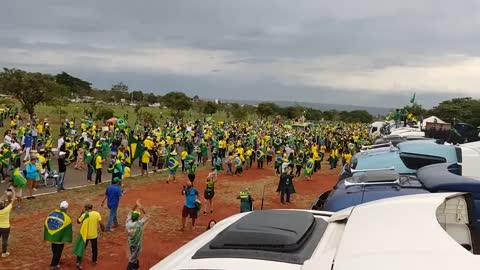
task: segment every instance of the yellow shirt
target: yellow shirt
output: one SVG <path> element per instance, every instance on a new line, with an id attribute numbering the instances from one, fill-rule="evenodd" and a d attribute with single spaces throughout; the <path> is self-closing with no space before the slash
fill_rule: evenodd
<path id="1" fill-rule="evenodd" d="M 352 157 L 352 155 L 350 154 L 344 154 L 345 159 L 347 163 L 350 163 L 350 161 Z"/>
<path id="2" fill-rule="evenodd" d="M 43 124 L 39 124 L 38 123 L 37 128 L 39 134 L 43 134 L 43 130 L 44 128 Z"/>
<path id="3" fill-rule="evenodd" d="M 36 155 L 39 162 L 39 163 L 43 165 L 44 164 L 46 164 L 46 158 L 42 155 L 38 154 Z"/>
<path id="4" fill-rule="evenodd" d="M 187 151 L 183 151 L 181 154 L 181 160 L 185 160 L 188 155 L 188 152 Z"/>
<path id="5" fill-rule="evenodd" d="M 94 211 L 90 211 L 89 214 L 88 222 L 89 222 L 88 226 L 88 230 L 87 239 L 94 239 L 98 237 L 98 225 L 101 220 L 101 216 L 98 212 Z M 78 221 L 82 222 L 85 216 L 85 214 L 82 214 L 78 220 Z"/>
<path id="6" fill-rule="evenodd" d="M 0 211 L 0 228 L 10 228 L 10 213 L 12 209 L 12 203 L 10 203 L 10 204 Z"/>
<path id="7" fill-rule="evenodd" d="M 150 158 L 151 156 L 149 152 L 148 151 L 144 151 L 142 157 L 142 163 L 148 163 L 150 162 Z"/>
<path id="8" fill-rule="evenodd" d="M 148 139 L 147 138 L 144 142 L 144 147 L 148 149 L 149 150 L 153 150 L 154 146 L 154 142 L 152 140 Z"/>
<path id="9" fill-rule="evenodd" d="M 226 148 L 227 144 L 225 140 L 220 140 L 219 143 L 219 148 L 224 149 Z"/>
<path id="10" fill-rule="evenodd" d="M 98 155 L 95 160 L 95 168 L 97 169 L 101 169 L 102 167 L 102 161 L 103 161 L 101 156 L 99 155 Z"/>

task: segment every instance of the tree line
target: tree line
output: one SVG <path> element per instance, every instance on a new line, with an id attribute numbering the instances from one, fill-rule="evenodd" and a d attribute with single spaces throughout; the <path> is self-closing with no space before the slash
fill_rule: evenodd
<path id="1" fill-rule="evenodd" d="M 212 115 L 219 111 L 224 111 L 228 117 L 237 120 L 246 120 L 252 113 L 264 119 L 278 117 L 286 119 L 297 119 L 302 116 L 310 120 L 320 120 L 371 123 L 375 118 L 366 110 L 343 111 L 330 110 L 326 111 L 298 106 L 281 107 L 272 102 L 264 102 L 254 105 L 231 103 L 224 104 L 206 100 L 201 100 L 198 96 L 190 97 L 182 92 L 168 92 L 164 96 L 140 90 L 130 91 L 129 87 L 122 82 L 116 83 L 109 89 L 95 89 L 91 83 L 64 72 L 55 75 L 21 70 L 4 68 L 0 73 L 0 93 L 11 95 L 20 102 L 24 111 L 30 114 L 34 113 L 36 105 L 43 103 L 61 108 L 67 104 L 69 99 L 88 96 L 92 97 L 94 101 L 99 101 L 117 104 L 121 102 L 137 104 L 136 113 L 142 106 L 157 103 L 169 109 L 173 117 L 182 117 L 186 111 L 193 110 L 203 115 Z M 431 110 L 424 110 L 421 105 L 415 104 L 404 108 L 415 115 L 422 116 L 435 115 L 447 121 L 463 121 L 475 125 L 480 125 L 480 100 L 469 98 L 459 98 L 442 102 Z"/>

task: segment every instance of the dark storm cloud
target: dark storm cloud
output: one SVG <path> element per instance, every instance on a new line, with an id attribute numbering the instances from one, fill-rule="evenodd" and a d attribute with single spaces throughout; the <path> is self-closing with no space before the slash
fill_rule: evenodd
<path id="1" fill-rule="evenodd" d="M 342 80 L 352 80 L 352 76 L 382 71 L 391 67 L 403 69 L 372 75 L 377 82 L 370 87 L 384 88 L 389 83 L 395 85 L 405 77 L 404 71 L 412 67 L 444 67 L 461 60 L 450 56 L 458 55 L 468 60 L 479 56 L 480 1 L 473 0 L 455 1 L 396 1 L 374 0 L 369 1 L 279 0 L 216 0 L 140 1 L 108 0 L 98 1 L 27 0 L 23 1 L 4 1 L 0 10 L 0 65 L 21 67 L 50 72 L 78 72 L 99 87 L 108 87 L 117 81 L 124 81 L 134 88 L 156 91 L 179 88 L 207 97 L 243 98 L 245 93 L 252 99 L 289 99 L 296 98 L 300 101 L 311 101 L 343 103 L 361 102 L 370 105 L 376 103 L 397 105 L 388 90 L 364 92 L 370 85 L 358 85 L 359 91 L 350 84 L 342 85 Z M 415 89 L 415 81 L 394 91 L 408 97 L 412 91 L 423 92 L 429 106 L 437 95 L 426 94 L 437 91 L 447 98 L 451 95 L 431 78 L 432 83 Z M 181 60 L 200 59 L 181 65 L 183 72 L 178 71 L 176 58 L 171 59 L 164 54 L 156 55 L 156 50 L 175 49 L 177 54 L 186 53 Z M 466 83 L 455 92 L 477 93 Z M 158 56 L 158 62 L 166 62 L 161 66 L 152 66 L 149 55 Z M 456 82 L 453 78 L 443 84 L 449 88 Z M 130 61 L 112 61 L 128 56 Z M 203 73 L 197 71 L 208 60 Z M 196 70 L 189 75 L 189 65 Z M 307 79 L 314 76 L 313 83 Z M 211 57 L 203 57 L 211 52 Z"/>

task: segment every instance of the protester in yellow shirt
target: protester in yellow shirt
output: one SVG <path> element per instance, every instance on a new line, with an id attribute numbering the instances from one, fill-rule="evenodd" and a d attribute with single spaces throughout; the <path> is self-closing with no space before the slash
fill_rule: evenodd
<path id="1" fill-rule="evenodd" d="M 150 161 L 151 156 L 148 150 L 144 150 L 142 156 L 141 161 L 142 167 L 141 171 L 141 175 L 142 177 L 145 173 L 148 177 L 148 165 Z"/>
<path id="2" fill-rule="evenodd" d="M 98 249 L 98 226 L 103 233 L 105 231 L 105 227 L 101 217 L 100 213 L 96 211 L 93 211 L 93 205 L 88 202 L 85 206 L 84 210 L 80 216 L 77 220 L 77 223 L 81 224 L 81 232 L 84 226 L 88 226 L 87 227 L 86 243 L 90 242 L 92 249 L 92 263 L 95 264 L 97 263 Z M 76 265 L 77 269 L 81 269 L 82 257 L 77 256 L 77 260 Z"/>
<path id="3" fill-rule="evenodd" d="M 182 169 L 182 173 L 185 173 L 186 171 L 185 164 L 185 160 L 188 155 L 188 152 L 184 150 L 181 153 L 181 159 Z"/>
<path id="4" fill-rule="evenodd" d="M 102 166 L 104 162 L 104 161 L 99 151 L 98 151 L 94 154 L 96 155 L 95 160 L 95 170 L 96 168 L 95 175 L 96 173 L 95 180 L 95 184 L 98 184 L 102 182 L 102 178 L 101 180 L 102 174 Z"/>

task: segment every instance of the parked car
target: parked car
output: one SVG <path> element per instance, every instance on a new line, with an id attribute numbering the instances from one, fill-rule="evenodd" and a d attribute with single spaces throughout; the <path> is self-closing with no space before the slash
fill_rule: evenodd
<path id="1" fill-rule="evenodd" d="M 415 140 L 413 141 L 407 141 L 400 143 L 395 147 L 393 145 L 389 146 L 371 149 L 357 153 L 352 157 L 351 161 L 342 168 L 339 174 L 339 180 L 354 176 L 355 174 L 362 173 L 369 170 L 379 170 L 390 169 L 400 174 L 415 174 L 416 170 L 422 167 L 433 164 L 446 162 L 453 163 L 462 162 L 461 148 L 451 145 L 438 144 L 433 140 Z"/>
<path id="2" fill-rule="evenodd" d="M 240 270 L 248 269 L 257 270 L 379 270 L 431 269 L 440 270 L 463 269 L 474 269 L 480 265 L 479 244 L 475 229 L 478 224 L 471 214 L 474 210 L 471 194 L 458 193 L 438 193 L 392 198 L 349 208 L 336 213 L 301 210 L 276 210 L 256 211 L 234 215 L 218 223 L 212 228 L 188 243 L 151 268 L 153 270 L 205 269 Z"/>
<path id="3" fill-rule="evenodd" d="M 311 209 L 336 212 L 349 207 L 381 199 L 408 195 L 419 194 L 443 192 L 468 192 L 473 194 L 474 201 L 476 208 L 476 217 L 480 220 L 480 181 L 469 177 L 461 176 L 462 170 L 462 165 L 455 163 L 443 163 L 431 165 L 418 169 L 415 175 L 402 175 L 392 170 L 374 171 L 369 171 L 341 180 L 330 190 L 321 194 L 313 203 Z"/>
<path id="4" fill-rule="evenodd" d="M 409 137 L 403 137 L 399 135 L 386 135 L 376 140 L 375 143 L 376 144 L 392 143 L 392 145 L 397 146 L 399 143 L 412 140 L 432 140 L 434 139 L 423 137 L 413 137 L 415 136 Z"/>

